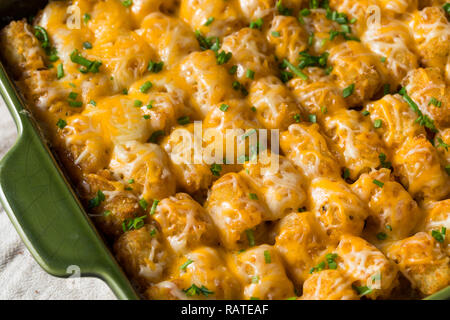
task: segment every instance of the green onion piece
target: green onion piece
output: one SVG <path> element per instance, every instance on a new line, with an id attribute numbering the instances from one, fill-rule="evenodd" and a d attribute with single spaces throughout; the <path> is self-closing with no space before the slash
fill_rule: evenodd
<path id="1" fill-rule="evenodd" d="M 252 22 L 251 22 L 249 27 L 253 29 L 261 29 L 263 24 L 263 20 L 264 19 L 260 18 L 256 20 Z"/>
<path id="2" fill-rule="evenodd" d="M 150 138 L 149 137 L 149 142 L 156 143 L 159 137 L 164 136 L 165 132 L 162 130 L 158 130 L 154 132 L 153 132 Z"/>
<path id="3" fill-rule="evenodd" d="M 248 229 L 245 231 L 246 233 L 249 244 L 249 246 L 254 246 L 255 244 L 254 234 L 252 229 Z"/>
<path id="4" fill-rule="evenodd" d="M 180 268 L 180 269 L 185 271 L 188 266 L 194 262 L 193 260 L 189 259 L 184 263 L 183 264 Z"/>
<path id="5" fill-rule="evenodd" d="M 293 73 L 303 80 L 307 80 L 309 79 L 308 76 L 301 71 L 296 67 L 289 62 L 288 60 L 284 59 L 283 62 L 283 64 L 287 66 Z"/>
<path id="6" fill-rule="evenodd" d="M 272 31 L 271 34 L 273 37 L 280 37 L 280 32 L 276 31 Z"/>
<path id="7" fill-rule="evenodd" d="M 68 101 L 68 102 L 71 107 L 78 108 L 82 107 L 82 102 L 80 101 L 73 101 L 72 100 Z"/>
<path id="8" fill-rule="evenodd" d="M 360 296 L 362 296 L 370 294 L 372 291 L 372 289 L 366 286 L 353 286 L 353 288 L 357 291 Z"/>
<path id="9" fill-rule="evenodd" d="M 150 212 L 150 215 L 154 215 L 156 211 L 157 206 L 159 202 L 159 200 L 154 199 L 152 205 Z"/>
<path id="10" fill-rule="evenodd" d="M 387 234 L 383 232 L 378 232 L 380 233 L 377 233 L 376 237 L 378 238 L 376 239 L 382 240 L 386 240 L 387 238 Z"/>
<path id="11" fill-rule="evenodd" d="M 214 176 L 220 176 L 220 172 L 222 171 L 222 166 L 219 164 L 212 164 L 210 168 L 210 170 Z"/>
<path id="12" fill-rule="evenodd" d="M 352 84 L 350 85 L 343 90 L 343 97 L 346 98 L 347 98 L 353 94 L 355 88 L 355 84 Z"/>
<path id="13" fill-rule="evenodd" d="M 374 128 L 378 128 L 377 129 L 382 127 L 382 120 L 380 119 L 376 119 L 374 122 Z"/>
<path id="14" fill-rule="evenodd" d="M 70 92 L 68 96 L 69 98 L 70 99 L 75 100 L 77 98 L 78 94 L 79 93 L 71 92 Z"/>
<path id="15" fill-rule="evenodd" d="M 56 124 L 59 129 L 64 129 L 64 128 L 67 124 L 67 122 L 65 120 L 61 119 L 59 119 Z"/>
<path id="16" fill-rule="evenodd" d="M 258 200 L 258 196 L 254 193 L 250 193 L 249 195 L 250 199 L 254 200 Z"/>
<path id="17" fill-rule="evenodd" d="M 83 47 L 86 49 L 92 49 L 93 47 L 91 43 L 87 41 L 83 43 Z"/>
<path id="18" fill-rule="evenodd" d="M 182 125 L 186 125 L 186 124 L 190 123 L 190 117 L 188 116 L 184 116 L 177 119 L 178 124 Z"/>
<path id="19" fill-rule="evenodd" d="M 123 6 L 127 8 L 129 8 L 133 3 L 133 1 L 131 0 L 123 0 L 122 3 Z"/>
<path id="20" fill-rule="evenodd" d="M 209 17 L 205 23 L 204 22 L 204 26 L 208 26 L 212 24 L 215 19 L 214 17 Z"/>
<path id="21" fill-rule="evenodd" d="M 91 209 L 97 207 L 105 200 L 105 196 L 103 192 L 100 190 L 98 190 L 96 197 L 93 198 L 88 201 L 88 208 Z"/>
<path id="22" fill-rule="evenodd" d="M 442 226 L 441 231 L 436 230 L 432 230 L 431 234 L 434 239 L 435 237 L 435 240 L 441 243 L 443 243 L 445 241 L 446 231 L 446 227 L 443 227 Z"/>
<path id="23" fill-rule="evenodd" d="M 58 65 L 57 68 L 57 79 L 59 79 L 63 78 L 65 74 L 64 75 L 64 71 L 63 64 L 62 63 Z"/>
<path id="24" fill-rule="evenodd" d="M 246 73 L 246 77 L 253 80 L 254 78 L 255 72 L 249 69 L 248 69 Z"/>
<path id="25" fill-rule="evenodd" d="M 165 62 L 158 62 L 150 61 L 148 65 L 147 71 L 154 73 L 158 73 L 163 69 L 164 63 Z"/>
<path id="26" fill-rule="evenodd" d="M 152 87 L 152 83 L 149 81 L 145 81 L 147 82 L 144 82 L 140 88 L 140 91 L 143 93 L 147 93 L 150 88 Z"/>
<path id="27" fill-rule="evenodd" d="M 376 179 L 374 179 L 373 182 L 374 184 L 381 188 L 384 186 L 384 183 Z"/>
<path id="28" fill-rule="evenodd" d="M 442 102 L 433 97 L 430 100 L 429 104 L 427 105 L 433 105 L 439 108 L 442 106 Z"/>
<path id="29" fill-rule="evenodd" d="M 139 199 L 139 204 L 142 209 L 146 211 L 148 207 L 148 203 L 145 199 L 141 199 L 140 201 Z"/>
<path id="30" fill-rule="evenodd" d="M 267 250 L 265 250 L 264 253 L 265 262 L 266 264 L 270 264 L 271 262 L 271 256 L 269 251 Z"/>

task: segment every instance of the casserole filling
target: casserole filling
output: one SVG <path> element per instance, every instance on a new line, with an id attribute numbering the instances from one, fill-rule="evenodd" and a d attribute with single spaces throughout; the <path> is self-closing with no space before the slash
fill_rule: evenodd
<path id="1" fill-rule="evenodd" d="M 450 285 L 450 176 L 450 3 L 438 0 L 328 0 L 122 0 L 52 1 L 33 18 L 10 22 L 0 33 L 1 54 L 27 105 L 70 177 L 88 213 L 114 250 L 115 256 L 143 297 L 150 299 L 379 299 L 422 298 Z"/>

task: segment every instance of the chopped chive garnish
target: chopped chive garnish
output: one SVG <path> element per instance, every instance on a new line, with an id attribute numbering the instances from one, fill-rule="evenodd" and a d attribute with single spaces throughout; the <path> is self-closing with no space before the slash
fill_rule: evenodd
<path id="1" fill-rule="evenodd" d="M 420 110 L 418 106 L 411 98 L 407 93 L 406 88 L 402 87 L 399 92 L 399 93 L 408 104 L 413 111 L 419 116 L 416 120 L 420 125 L 424 126 L 429 129 L 433 132 L 437 132 L 437 130 L 434 124 L 434 121 L 428 117 L 429 116 L 423 114 Z"/>
<path id="2" fill-rule="evenodd" d="M 380 233 L 377 233 L 376 237 L 378 238 L 376 239 L 382 240 L 386 240 L 387 238 L 387 234 L 383 232 L 378 232 Z"/>
<path id="3" fill-rule="evenodd" d="M 254 78 L 255 72 L 249 69 L 248 69 L 246 73 L 246 77 L 253 80 Z"/>
<path id="4" fill-rule="evenodd" d="M 347 98 L 353 94 L 355 88 L 355 84 L 352 84 L 350 85 L 343 90 L 343 97 L 346 98 Z"/>
<path id="5" fill-rule="evenodd" d="M 309 122 L 314 123 L 318 122 L 317 121 L 317 116 L 314 114 L 309 114 Z"/>
<path id="6" fill-rule="evenodd" d="M 221 51 L 221 52 L 217 54 L 216 58 L 217 62 L 218 65 L 222 65 L 228 62 L 231 58 L 232 57 L 232 53 L 230 52 Z"/>
<path id="7" fill-rule="evenodd" d="M 72 62 L 80 65 L 84 67 L 79 69 L 82 73 L 92 72 L 93 73 L 97 73 L 99 72 L 99 68 L 102 64 L 102 62 L 97 60 L 91 61 L 85 58 L 79 54 L 78 50 L 75 49 L 70 55 L 70 58 Z"/>
<path id="8" fill-rule="evenodd" d="M 150 88 L 152 87 L 152 83 L 149 81 L 145 81 L 147 82 L 144 82 L 140 88 L 140 91 L 143 93 L 147 93 Z"/>
<path id="9" fill-rule="evenodd" d="M 156 211 L 157 206 L 159 202 L 159 200 L 154 199 L 152 205 L 150 212 L 150 215 L 154 215 Z"/>
<path id="10" fill-rule="evenodd" d="M 250 199 L 254 200 L 258 200 L 258 196 L 254 193 L 250 193 L 249 195 Z"/>
<path id="11" fill-rule="evenodd" d="M 212 24 L 214 22 L 215 18 L 213 17 L 209 17 L 205 23 L 204 22 L 204 26 L 208 26 Z"/>
<path id="12" fill-rule="evenodd" d="M 438 146 L 437 144 L 436 148 L 442 147 L 446 151 L 448 151 L 450 147 L 450 144 L 445 143 L 442 139 L 443 138 L 437 137 Z"/>
<path id="13" fill-rule="evenodd" d="M 384 183 L 376 179 L 374 179 L 373 182 L 374 184 L 381 188 L 384 186 Z"/>
<path id="14" fill-rule="evenodd" d="M 430 100 L 429 104 L 427 105 L 433 105 L 439 108 L 442 106 L 442 102 L 433 97 Z"/>
<path id="15" fill-rule="evenodd" d="M 186 125 L 186 124 L 190 123 L 190 117 L 188 116 L 184 116 L 177 119 L 178 124 L 182 125 Z"/>
<path id="16" fill-rule="evenodd" d="M 249 246 L 253 246 L 255 245 L 255 241 L 253 231 L 252 229 L 248 229 L 245 231 L 246 233 L 249 244 Z"/>
<path id="17" fill-rule="evenodd" d="M 135 230 L 137 230 L 141 228 L 145 225 L 145 221 L 143 220 L 148 216 L 144 215 L 143 216 L 127 219 L 124 220 L 122 224 L 122 228 L 124 232 L 130 231 L 134 229 Z"/>
<path id="18" fill-rule="evenodd" d="M 222 111 L 225 112 L 229 109 L 229 105 L 225 104 L 220 104 L 222 105 L 218 108 Z"/>
<path id="19" fill-rule="evenodd" d="M 264 253 L 265 263 L 267 264 L 271 263 L 271 256 L 269 251 L 267 250 L 265 250 Z"/>
<path id="20" fill-rule="evenodd" d="M 264 19 L 260 18 L 256 20 L 252 22 L 251 22 L 249 27 L 253 29 L 261 29 L 263 24 L 263 20 Z"/>
<path id="21" fill-rule="evenodd" d="M 56 124 L 59 129 L 64 129 L 64 128 L 67 124 L 67 122 L 65 120 L 61 119 L 59 119 Z"/>
<path id="22" fill-rule="evenodd" d="M 271 34 L 273 37 L 280 37 L 280 32 L 276 31 L 272 31 Z"/>
<path id="23" fill-rule="evenodd" d="M 88 201 L 88 208 L 91 209 L 99 206 L 106 198 L 104 194 L 101 190 L 98 190 L 96 197 L 93 198 Z"/>
<path id="24" fill-rule="evenodd" d="M 380 119 L 376 119 L 374 122 L 374 128 L 378 128 L 377 129 L 382 127 L 382 120 Z"/>
<path id="25" fill-rule="evenodd" d="M 222 171 L 222 166 L 219 164 L 212 164 L 210 168 L 211 173 L 215 176 L 220 176 L 220 172 Z"/>
<path id="26" fill-rule="evenodd" d="M 80 101 L 75 101 L 69 100 L 68 102 L 71 107 L 78 108 L 82 107 L 82 102 Z"/>
<path id="27" fill-rule="evenodd" d="M 86 25 L 87 23 L 91 18 L 91 15 L 87 13 L 86 12 L 83 16 L 83 20 Z"/>
<path id="28" fill-rule="evenodd" d="M 232 66 L 229 70 L 229 73 L 233 75 L 234 74 L 235 74 L 237 70 L 237 66 L 236 65 Z"/>
<path id="29" fill-rule="evenodd" d="M 435 240 L 441 243 L 443 243 L 445 239 L 446 233 L 446 227 L 442 227 L 441 230 L 441 231 L 436 230 L 432 230 L 431 234 Z"/>
<path id="30" fill-rule="evenodd" d="M 71 92 L 70 92 L 68 96 L 69 98 L 70 99 L 75 100 L 77 98 L 78 94 L 79 93 Z"/>
<path id="31" fill-rule="evenodd" d="M 134 100 L 134 105 L 133 103 L 134 107 L 141 107 L 143 104 L 144 103 L 140 100 L 136 100 L 138 99 Z"/>
<path id="32" fill-rule="evenodd" d="M 366 286 L 353 286 L 353 288 L 357 291 L 360 296 L 362 296 L 370 294 L 372 291 L 372 289 Z"/>
<path id="33" fill-rule="evenodd" d="M 163 69 L 164 63 L 165 62 L 158 62 L 150 61 L 148 65 L 147 71 L 154 73 L 158 73 Z"/>
<path id="34" fill-rule="evenodd" d="M 127 8 L 129 8 L 133 3 L 133 1 L 131 0 L 122 0 L 122 5 Z"/>
<path id="35" fill-rule="evenodd" d="M 64 71 L 63 64 L 62 63 L 58 65 L 57 68 L 57 79 L 59 79 L 63 78 L 65 74 L 64 75 Z"/>
<path id="36" fill-rule="evenodd" d="M 292 10 L 290 8 L 284 7 L 283 3 L 282 5 L 282 0 L 278 0 L 276 4 L 276 8 L 281 15 L 287 16 L 291 16 L 292 14 Z"/>
<path id="37" fill-rule="evenodd" d="M 241 136 L 242 139 L 245 139 L 250 136 L 254 134 L 256 134 L 256 130 L 254 129 L 252 129 L 248 131 Z"/>
<path id="38" fill-rule="evenodd" d="M 165 132 L 162 130 L 158 130 L 154 132 L 153 132 L 150 138 L 149 137 L 149 142 L 154 143 L 156 143 L 159 137 L 164 136 Z"/>
<path id="39" fill-rule="evenodd" d="M 185 271 L 188 266 L 194 262 L 193 260 L 189 259 L 184 263 L 183 264 L 180 268 L 180 269 Z"/>
<path id="40" fill-rule="evenodd" d="M 139 204 L 140 206 L 143 210 L 147 210 L 148 206 L 148 202 L 144 199 L 140 199 L 142 200 L 139 200 Z"/>
<path id="41" fill-rule="evenodd" d="M 344 180 L 348 179 L 350 176 L 350 170 L 348 168 L 344 168 L 342 176 Z"/>
<path id="42" fill-rule="evenodd" d="M 86 49 L 91 49 L 93 48 L 92 44 L 88 41 L 87 41 L 83 43 L 83 47 Z"/>
<path id="43" fill-rule="evenodd" d="M 364 110 L 363 112 L 362 110 L 362 115 L 365 116 L 371 115 L 370 114 L 370 112 L 366 110 Z"/>
<path id="44" fill-rule="evenodd" d="M 284 65 L 288 68 L 296 75 L 303 80 L 307 80 L 309 79 L 307 75 L 305 74 L 299 69 L 290 63 L 288 60 L 284 59 L 283 62 Z"/>
<path id="45" fill-rule="evenodd" d="M 210 295 L 214 294 L 214 292 L 209 290 L 204 286 L 199 287 L 194 284 L 192 284 L 191 287 L 187 288 L 188 289 L 183 289 L 183 291 L 186 295 L 186 296 L 203 295 L 206 297 L 207 297 Z"/>

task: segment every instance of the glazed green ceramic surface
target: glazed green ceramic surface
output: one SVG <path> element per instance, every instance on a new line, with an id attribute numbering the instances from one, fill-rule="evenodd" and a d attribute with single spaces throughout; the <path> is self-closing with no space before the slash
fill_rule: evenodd
<path id="1" fill-rule="evenodd" d="M 0 199 L 8 215 L 22 239 L 38 263 L 50 274 L 61 277 L 70 277 L 79 266 L 82 276 L 94 276 L 103 279 L 120 299 L 138 299 L 138 296 L 88 217 L 45 143 L 29 113 L 24 110 L 23 103 L 0 62 L 0 92 L 15 121 L 18 131 L 18 141 L 0 163 Z M 0 28 L 11 18 L 17 19 L 36 12 L 38 7 L 43 5 L 45 1 L 0 0 Z M 450 286 L 425 299 L 450 299 Z"/>

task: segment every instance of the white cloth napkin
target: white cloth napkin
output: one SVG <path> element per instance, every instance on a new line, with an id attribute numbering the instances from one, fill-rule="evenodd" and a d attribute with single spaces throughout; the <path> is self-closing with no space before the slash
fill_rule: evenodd
<path id="1" fill-rule="evenodd" d="M 101 280 L 93 278 L 69 279 L 62 279 L 54 277 L 48 274 L 37 264 L 28 251 L 19 237 L 0 204 L 0 299 L 31 299 L 35 300 L 50 299 L 86 299 L 90 300 L 97 299 L 116 299 L 114 295 L 107 285 Z M 8 150 L 13 144 L 17 135 L 14 123 L 6 107 L 2 98 L 0 96 L 0 158 L 4 156 Z"/>

